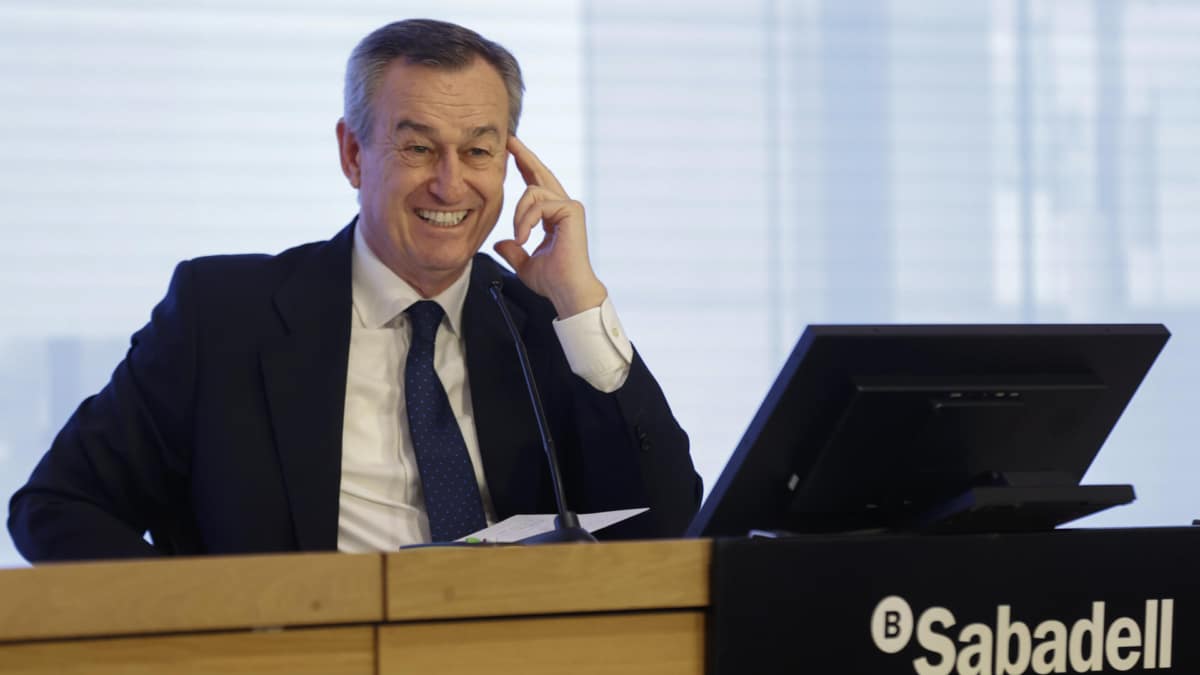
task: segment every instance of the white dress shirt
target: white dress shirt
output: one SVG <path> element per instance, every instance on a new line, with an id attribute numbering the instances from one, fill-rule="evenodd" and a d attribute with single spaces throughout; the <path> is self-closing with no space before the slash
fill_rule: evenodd
<path id="1" fill-rule="evenodd" d="M 375 257 L 356 226 L 352 256 L 352 316 L 344 420 L 338 528 L 338 549 L 347 552 L 389 551 L 410 544 L 430 542 L 430 532 L 414 450 L 408 428 L 404 391 L 404 367 L 412 333 L 405 310 L 423 297 Z M 469 264 L 461 277 L 434 299 L 446 312 L 435 341 L 435 369 L 444 387 L 473 464 L 489 525 L 496 523 L 496 516 L 486 482 L 474 420 L 462 333 L 462 310 L 473 264 Z M 625 382 L 632 359 L 632 348 L 608 298 L 601 306 L 553 323 L 572 370 L 600 391 L 613 392 Z"/>

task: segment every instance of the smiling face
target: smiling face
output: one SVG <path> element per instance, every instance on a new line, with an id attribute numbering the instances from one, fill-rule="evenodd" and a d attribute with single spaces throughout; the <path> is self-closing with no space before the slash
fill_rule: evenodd
<path id="1" fill-rule="evenodd" d="M 498 71 L 481 59 L 458 71 L 396 61 L 388 66 L 372 104 L 374 123 L 370 139 L 357 139 L 343 120 L 337 125 L 343 172 L 359 192 L 360 214 L 358 224 L 370 249 L 394 272 L 428 298 L 439 293 L 458 278 L 497 222 L 502 207 L 507 155 L 508 97 Z"/>

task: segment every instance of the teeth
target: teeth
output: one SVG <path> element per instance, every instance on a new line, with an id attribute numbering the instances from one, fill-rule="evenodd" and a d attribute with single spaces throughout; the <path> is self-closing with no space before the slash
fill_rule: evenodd
<path id="1" fill-rule="evenodd" d="M 470 211 L 437 211 L 422 209 L 417 209 L 416 214 L 428 222 L 441 226 L 454 226 L 461 222 L 467 215 Z"/>

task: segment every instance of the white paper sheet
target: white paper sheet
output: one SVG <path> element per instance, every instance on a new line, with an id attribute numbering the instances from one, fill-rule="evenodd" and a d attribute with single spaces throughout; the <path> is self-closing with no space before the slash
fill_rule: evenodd
<path id="1" fill-rule="evenodd" d="M 462 538 L 457 541 L 510 543 L 554 529 L 555 514 L 519 514 Z M 580 525 L 589 532 L 594 532 L 647 511 L 647 507 L 585 514 L 579 514 Z"/>

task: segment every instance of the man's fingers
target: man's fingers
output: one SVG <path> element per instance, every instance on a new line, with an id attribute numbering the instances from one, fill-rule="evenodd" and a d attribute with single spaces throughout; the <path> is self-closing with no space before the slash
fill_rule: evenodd
<path id="1" fill-rule="evenodd" d="M 494 250 L 508 263 L 513 270 L 519 272 L 529 257 L 522 247 L 515 241 L 510 239 L 497 242 L 494 246 Z"/>
<path id="2" fill-rule="evenodd" d="M 524 244 L 530 230 L 541 216 L 534 218 L 530 223 L 530 212 L 535 211 L 541 215 L 542 209 L 539 205 L 548 202 L 562 200 L 559 196 L 542 187 L 536 186 L 530 186 L 518 201 L 514 209 L 514 233 L 519 244 Z M 528 227 L 524 230 L 523 237 L 519 227 L 523 223 L 527 223 Z"/>
<path id="3" fill-rule="evenodd" d="M 561 225 L 574 220 L 577 226 L 583 223 L 583 206 L 574 200 L 552 199 L 545 199 L 538 195 L 530 196 L 528 192 L 517 205 L 514 221 L 514 239 L 519 245 L 524 245 L 539 221 L 545 222 L 545 231 L 550 234 Z"/>
<path id="4" fill-rule="evenodd" d="M 530 233 L 540 220 L 551 214 L 559 214 L 556 219 L 552 219 L 551 223 L 570 216 L 570 209 L 564 210 L 559 206 L 564 205 L 569 207 L 578 203 L 572 200 L 564 199 L 545 188 L 538 186 L 530 186 L 518 201 L 514 209 L 514 237 L 519 244 L 524 245 Z"/>
<path id="5" fill-rule="evenodd" d="M 540 201 L 534 201 L 515 223 L 514 228 L 514 240 L 521 245 L 526 244 L 533 230 L 540 221 L 544 221 L 546 233 L 549 234 L 557 224 L 558 218 L 554 217 L 560 214 L 562 202 Z"/>
<path id="6" fill-rule="evenodd" d="M 514 237 L 518 243 L 522 245 L 526 242 L 532 228 L 537 223 L 536 219 L 522 227 L 528 219 L 530 212 L 544 196 L 538 193 L 538 188 L 530 187 L 525 192 L 517 203 L 514 209 Z"/>
<path id="7" fill-rule="evenodd" d="M 509 136 L 508 148 L 521 175 L 526 184 L 530 186 L 541 185 L 539 179 L 531 163 L 532 152 L 514 136 Z M 533 156 L 533 161 L 537 161 L 536 156 Z"/>
<path id="8" fill-rule="evenodd" d="M 526 211 L 521 217 L 515 220 L 514 225 L 514 241 L 519 245 L 525 245 L 528 241 L 533 229 L 541 219 L 541 211 L 535 208 Z"/>
<path id="9" fill-rule="evenodd" d="M 528 147 L 514 135 L 510 135 L 507 144 L 508 149 L 512 155 L 518 169 L 527 185 L 544 187 L 554 192 L 561 197 L 566 198 L 567 194 L 555 176 Z"/>

